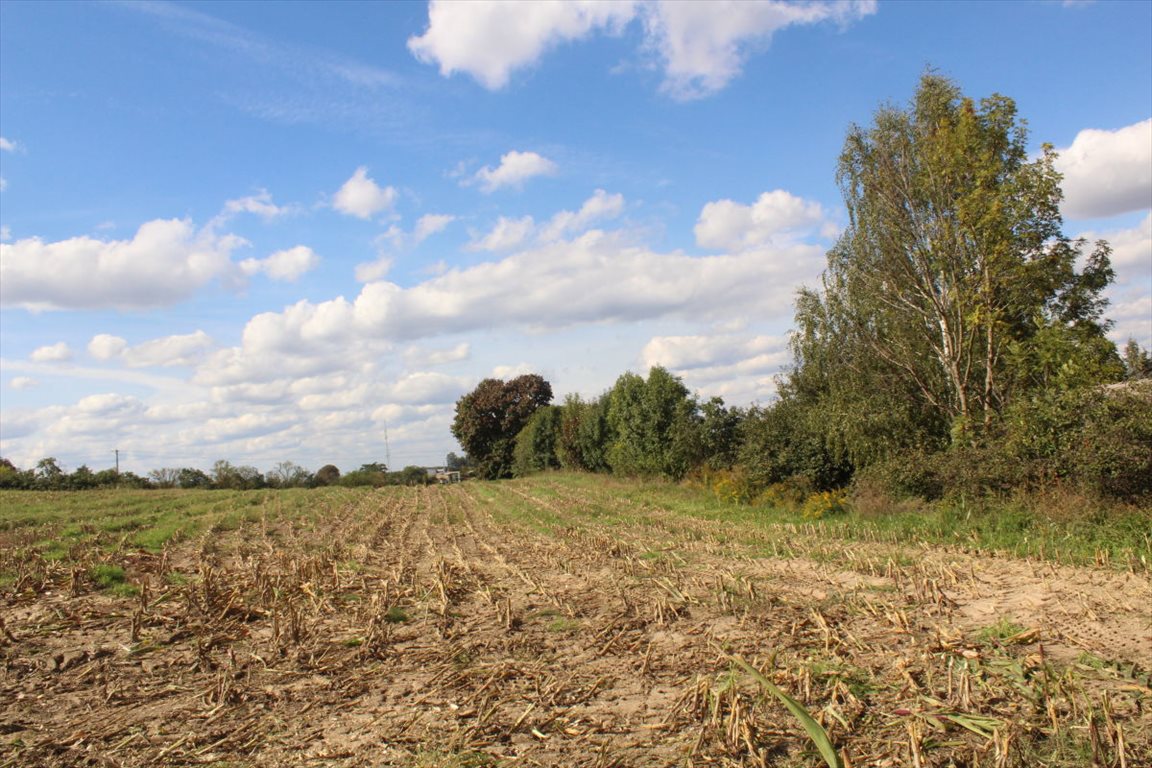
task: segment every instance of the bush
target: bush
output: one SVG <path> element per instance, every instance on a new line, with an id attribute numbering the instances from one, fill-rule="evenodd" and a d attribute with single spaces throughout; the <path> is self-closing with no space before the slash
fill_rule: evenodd
<path id="1" fill-rule="evenodd" d="M 842 489 L 811 494 L 804 503 L 801 512 L 803 517 L 807 519 L 820 519 L 847 514 L 850 510 L 846 492 Z"/>
<path id="2" fill-rule="evenodd" d="M 808 477 L 803 475 L 794 475 L 783 480 L 772 484 L 759 493 L 756 499 L 756 504 L 794 512 L 801 510 L 805 502 L 814 492 L 814 485 Z"/>
<path id="3" fill-rule="evenodd" d="M 1088 411 L 1083 425 L 1064 453 L 1064 463 L 1075 482 L 1087 491 L 1101 497 L 1134 502 L 1152 502 L 1152 382 L 1136 382 L 1111 389 Z"/>

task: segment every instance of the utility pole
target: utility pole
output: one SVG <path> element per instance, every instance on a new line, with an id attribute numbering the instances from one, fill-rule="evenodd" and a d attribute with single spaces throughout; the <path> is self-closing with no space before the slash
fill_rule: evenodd
<path id="1" fill-rule="evenodd" d="M 120 472 L 119 467 L 119 457 L 120 449 L 114 449 L 115 457 L 115 468 L 116 476 L 118 477 Z"/>
<path id="2" fill-rule="evenodd" d="M 385 463 L 388 471 L 395 471 L 391 464 L 390 450 L 388 438 L 387 423 L 385 419 L 383 425 L 385 448 L 385 457 L 386 461 Z"/>

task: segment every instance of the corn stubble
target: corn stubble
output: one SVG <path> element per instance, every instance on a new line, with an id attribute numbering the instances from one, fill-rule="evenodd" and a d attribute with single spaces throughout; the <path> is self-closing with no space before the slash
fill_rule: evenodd
<path id="1" fill-rule="evenodd" d="M 503 484 L 414 489 L 316 491 L 316 508 L 285 507 L 269 494 L 257 514 L 149 552 L 97 534 L 74 539 L 65 556 L 44 557 L 51 527 L 0 531 L 0 766 L 303 765 L 368 766 L 918 766 L 999 768 L 1152 765 L 1151 660 L 1134 650 L 1075 656 L 1075 632 L 1054 625 L 973 627 L 970 608 L 989 591 L 1000 562 L 932 548 L 812 537 L 803 525 L 735 532 L 721 521 L 695 519 L 666 506 L 559 476 Z M 1148 618 L 1148 573 L 1126 573 L 1134 616 Z M 119 568 L 134 592 L 99 582 Z M 1084 568 L 1085 583 L 1117 575 Z M 1048 565 L 1029 561 L 1039 578 Z"/>

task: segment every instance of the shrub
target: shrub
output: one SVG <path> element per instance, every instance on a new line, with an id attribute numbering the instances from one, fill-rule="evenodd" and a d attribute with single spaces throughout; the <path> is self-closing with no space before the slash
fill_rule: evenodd
<path id="1" fill-rule="evenodd" d="M 847 493 L 843 490 L 835 490 L 833 491 L 825 491 L 811 494 L 804 503 L 801 512 L 803 517 L 807 519 L 820 519 L 847 514 L 850 508 L 847 497 Z"/>
<path id="2" fill-rule="evenodd" d="M 801 510 L 805 502 L 813 493 L 815 489 L 811 479 L 804 475 L 794 475 L 772 484 L 759 493 L 756 500 L 756 504 L 794 512 Z"/>

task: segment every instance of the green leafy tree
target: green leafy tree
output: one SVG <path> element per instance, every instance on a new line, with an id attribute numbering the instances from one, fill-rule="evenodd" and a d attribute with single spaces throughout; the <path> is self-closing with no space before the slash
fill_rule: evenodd
<path id="1" fill-rule="evenodd" d="M 1011 98 L 995 95 L 975 103 L 946 78 L 926 74 L 908 108 L 881 107 L 871 127 L 851 127 L 840 159 L 838 176 L 850 223 L 829 256 L 819 291 L 802 291 L 797 304 L 796 368 L 790 376 L 802 401 L 821 411 L 830 447 L 845 450 L 853 462 L 866 463 L 910 447 L 934 448 L 989 429 L 1011 397 L 1045 385 L 1042 346 L 1058 346 L 1082 381 L 1115 376 L 1115 353 L 1105 338 L 1103 290 L 1113 278 L 1107 245 L 1099 242 L 1093 250 L 1064 236 L 1058 207 L 1062 196 L 1053 148 L 1045 146 L 1037 158 L 1028 157 L 1026 132 Z"/>
<path id="2" fill-rule="evenodd" d="M 184 467 L 179 470 L 177 476 L 177 485 L 181 488 L 185 489 L 202 488 L 209 488 L 212 484 L 212 478 L 202 470 L 194 468 Z"/>
<path id="3" fill-rule="evenodd" d="M 552 386 L 537 374 L 527 374 L 506 382 L 498 379 L 485 379 L 471 392 L 463 396 L 457 403 L 452 433 L 475 465 L 480 476 L 489 479 L 510 477 L 512 473 L 514 442 L 516 437 L 537 409 L 550 403 L 552 398 Z"/>
<path id="4" fill-rule="evenodd" d="M 314 485 L 319 486 L 328 486 L 337 484 L 341 476 L 340 470 L 335 465 L 327 464 L 320 468 L 315 474 L 313 478 Z"/>
<path id="5" fill-rule="evenodd" d="M 543 471 L 560 468 L 560 464 L 556 451 L 557 440 L 560 426 L 561 408 L 557 406 L 544 406 L 536 410 L 515 439 L 513 467 L 513 475 L 520 477 Z"/>
<path id="6" fill-rule="evenodd" d="M 1152 359 L 1147 350 L 1142 349 L 1135 339 L 1129 338 L 1124 351 L 1124 363 L 1126 379 L 1136 380 L 1152 378 Z"/>
<path id="7" fill-rule="evenodd" d="M 608 460 L 614 472 L 626 475 L 657 475 L 675 479 L 682 478 L 701 458 L 699 420 L 696 402 L 680 379 L 657 365 L 650 369 L 647 380 L 633 373 L 626 373 L 619 377 L 610 394 L 607 421 L 615 437 L 608 451 Z"/>
<path id="8" fill-rule="evenodd" d="M 558 459 L 563 468 L 592 472 L 607 472 L 611 469 L 607 459 L 608 450 L 613 438 L 607 417 L 611 395 L 607 393 L 588 403 L 575 394 L 567 395 L 561 409 L 556 450 Z"/>

